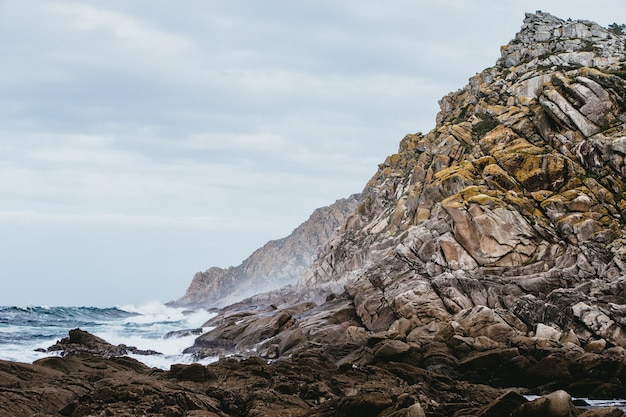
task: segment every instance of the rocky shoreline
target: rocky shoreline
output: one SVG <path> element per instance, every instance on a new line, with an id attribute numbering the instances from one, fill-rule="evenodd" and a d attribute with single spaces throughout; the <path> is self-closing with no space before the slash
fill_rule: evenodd
<path id="1" fill-rule="evenodd" d="M 148 367 L 131 358 L 124 356 L 119 348 L 78 329 L 53 347 L 60 355 L 41 359 L 32 364 L 0 361 L 0 410 L 6 416 L 163 416 L 174 417 L 277 416 L 344 416 L 429 417 L 546 416 L 617 417 L 625 414 L 616 407 L 589 410 L 575 406 L 570 396 L 571 392 L 600 396 L 623 392 L 626 379 L 626 361 L 611 354 L 582 353 L 575 357 L 569 352 L 545 346 L 526 352 L 509 348 L 482 353 L 477 352 L 461 360 L 442 342 L 433 341 L 423 347 L 411 346 L 407 349 L 388 340 L 366 349 L 347 344 L 311 345 L 290 356 L 272 360 L 255 356 L 236 355 L 209 365 L 174 365 L 167 371 Z M 355 354 L 364 358 L 366 350 L 372 351 L 370 359 L 358 361 L 344 359 Z M 544 393 L 543 397 L 530 401 L 521 395 L 533 392 Z M 582 372 L 588 378 L 580 380 Z"/>
<path id="2" fill-rule="evenodd" d="M 343 223 L 319 251 L 320 238 L 309 249 L 318 256 L 312 263 L 294 265 L 292 257 L 318 222 L 302 228 L 302 234 L 267 247 L 236 269 L 198 274 L 182 303 L 213 305 L 230 290 L 230 283 L 259 281 L 262 289 L 272 271 L 304 271 L 295 283 L 224 307 L 201 328 L 209 328 L 185 351 L 199 358 L 220 357 L 216 364 L 173 365 L 169 371 L 153 369 L 125 356 L 132 348 L 112 345 L 76 329 L 51 349 L 61 354 L 28 364 L 0 362 L 0 410 L 11 416 L 224 416 L 521 417 L 619 417 L 625 413 L 616 407 L 587 410 L 571 398 L 612 399 L 626 397 L 626 35 L 583 20 L 565 21 L 543 12 L 527 15 L 521 30 L 506 47 L 496 64 L 471 78 L 466 87 L 443 98 L 436 126 L 429 134 L 409 134 L 401 141 L 398 153 L 388 157 L 366 186 Z M 530 402 L 524 395 L 540 395 Z"/>

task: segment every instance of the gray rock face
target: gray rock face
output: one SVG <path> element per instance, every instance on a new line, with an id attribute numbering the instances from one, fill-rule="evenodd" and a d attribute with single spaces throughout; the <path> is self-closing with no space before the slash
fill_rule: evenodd
<path id="1" fill-rule="evenodd" d="M 502 57 L 497 61 L 499 65 L 505 68 L 513 68 L 527 76 L 529 71 L 539 67 L 565 66 L 570 67 L 582 67 L 605 66 L 616 63 L 622 60 L 625 50 L 623 38 L 590 21 L 564 21 L 546 13 L 538 12 L 534 14 L 527 14 L 522 29 L 508 45 L 501 48 Z"/>
<path id="2" fill-rule="evenodd" d="M 397 154 L 388 157 L 365 188 L 359 208 L 348 220 L 345 231 L 331 240 L 320 257 L 297 284 L 303 293 L 317 287 L 320 303 L 324 294 L 345 289 L 367 332 L 385 332 L 400 319 L 407 320 L 411 339 L 433 338 L 451 324 L 459 337 L 482 338 L 505 344 L 519 335 L 557 342 L 566 334 L 568 343 L 583 345 L 602 339 L 614 346 L 624 346 L 626 299 L 625 199 L 626 83 L 620 76 L 625 60 L 625 39 L 589 21 L 564 21 L 546 13 L 528 14 L 521 31 L 504 48 L 496 65 L 471 78 L 468 86 L 443 98 L 436 128 L 427 134 L 406 135 Z"/>
<path id="3" fill-rule="evenodd" d="M 503 50 L 498 64 L 471 78 L 466 87 L 443 98 L 435 129 L 427 134 L 407 135 L 400 143 L 398 153 L 388 157 L 367 184 L 356 209 L 295 286 L 252 298 L 225 309 L 207 325 L 216 327 L 198 338 L 191 350 L 200 356 L 244 352 L 273 359 L 292 358 L 296 360 L 322 354 L 342 369 L 386 366 L 405 376 L 411 366 L 447 378 L 497 386 L 526 387 L 542 394 L 558 388 L 568 389 L 519 409 L 518 415 L 567 415 L 573 413 L 569 395 L 611 398 L 624 392 L 626 381 L 626 161 L 626 94 L 624 40 L 589 21 L 562 21 L 545 13 L 527 15 L 522 31 Z M 515 410 L 520 399 L 507 397 L 489 407 L 455 415 L 489 415 L 491 409 Z"/>
<path id="4" fill-rule="evenodd" d="M 308 220 L 296 228 L 288 237 L 270 242 L 257 250 L 240 265 L 225 269 L 213 267 L 203 272 L 196 273 L 184 296 L 173 304 L 183 305 L 225 306 L 252 295 L 276 289 L 295 282 L 312 263 L 321 251 L 325 243 L 345 221 L 348 215 L 357 208 L 359 195 L 354 195 L 346 199 L 340 199 L 330 206 L 316 209 Z"/>

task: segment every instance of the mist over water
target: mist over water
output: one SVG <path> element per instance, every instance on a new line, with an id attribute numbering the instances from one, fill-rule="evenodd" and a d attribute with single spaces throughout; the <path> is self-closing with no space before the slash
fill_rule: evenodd
<path id="1" fill-rule="evenodd" d="M 29 363 L 54 353 L 37 352 L 36 349 L 45 349 L 68 335 L 69 329 L 80 328 L 102 338 L 113 345 L 123 344 L 143 350 L 152 350 L 162 353 L 161 355 L 128 355 L 150 366 L 168 370 L 172 363 L 189 363 L 196 362 L 191 355 L 182 354 L 183 350 L 192 345 L 196 336 L 163 338 L 169 332 L 179 330 L 200 328 L 214 314 L 203 310 L 190 310 L 168 307 L 156 301 L 141 306 L 127 305 L 108 308 L 84 307 L 10 306 L 0 307 L 0 359 Z M 211 363 L 215 358 L 206 358 L 201 363 Z"/>

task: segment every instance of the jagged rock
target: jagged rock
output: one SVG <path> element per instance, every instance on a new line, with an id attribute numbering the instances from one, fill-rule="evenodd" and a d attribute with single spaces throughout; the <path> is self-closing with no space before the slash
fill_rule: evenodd
<path id="1" fill-rule="evenodd" d="M 198 335 L 202 334 L 203 330 L 202 328 L 197 328 L 193 329 L 187 329 L 167 332 L 163 337 L 165 339 L 176 337 L 176 338 L 189 336 L 192 335 Z"/>
<path id="2" fill-rule="evenodd" d="M 410 347 L 407 343 L 397 340 L 384 340 L 374 347 L 374 357 L 378 359 L 387 359 L 395 357 L 403 354 L 409 351 Z"/>
<path id="3" fill-rule="evenodd" d="M 585 351 L 593 353 L 599 353 L 603 351 L 606 347 L 607 342 L 603 339 L 598 339 L 600 340 L 595 340 L 588 342 L 585 346 Z"/>
<path id="4" fill-rule="evenodd" d="M 119 345 L 115 346 L 107 342 L 103 339 L 78 328 L 69 331 L 69 336 L 58 341 L 47 349 L 48 352 L 57 352 L 63 356 L 76 354 L 85 352 L 107 357 L 114 357 L 123 356 L 131 353 L 139 355 L 160 355 L 161 353 L 151 350 L 142 350 L 133 346 Z"/>
<path id="5" fill-rule="evenodd" d="M 626 332 L 598 307 L 596 306 L 590 306 L 582 302 L 580 302 L 573 306 L 572 307 L 573 314 L 578 318 L 592 331 L 596 334 L 605 338 L 618 346 L 626 346 Z"/>
<path id="6" fill-rule="evenodd" d="M 559 390 L 529 402 L 521 404 L 510 413 L 511 417 L 576 417 L 578 413 L 569 394 L 563 390 Z"/>
<path id="7" fill-rule="evenodd" d="M 527 14 L 524 25 L 513 41 L 504 48 L 496 65 L 471 78 L 468 86 L 443 98 L 435 129 L 427 134 L 407 135 L 400 144 L 398 153 L 387 158 L 362 192 L 360 205 L 341 233 L 332 239 L 296 288 L 304 294 L 312 289 L 331 291 L 343 285 L 354 302 L 359 317 L 368 331 L 385 332 L 399 317 L 410 321 L 409 342 L 434 337 L 450 321 L 458 323 L 460 337 L 484 336 L 504 344 L 516 336 L 538 331 L 543 344 L 586 343 L 593 339 L 604 339 L 613 345 L 625 346 L 626 307 L 616 294 L 626 295 L 624 285 L 617 285 L 626 273 L 624 178 L 626 147 L 626 82 L 619 76 L 625 55 L 624 39 L 589 21 L 565 21 L 545 13 Z"/>
<path id="8" fill-rule="evenodd" d="M 553 327 L 546 325 L 542 323 L 537 323 L 535 330 L 535 337 L 539 338 L 552 340 L 556 341 L 560 341 L 562 337 L 562 332 L 561 332 Z"/>
<path id="9" fill-rule="evenodd" d="M 496 399 L 491 403 L 480 409 L 476 415 L 476 417 L 495 417 L 508 416 L 519 406 L 528 402 L 523 396 L 513 391 L 509 391 Z"/>
<path id="10" fill-rule="evenodd" d="M 85 415 L 250 416 L 298 415 L 445 416 L 575 416 L 577 412 L 567 391 L 556 391 L 530 402 L 498 388 L 509 386 L 540 395 L 563 387 L 574 395 L 606 398 L 624 394 L 626 382 L 626 235 L 626 126 L 625 39 L 587 21 L 566 21 L 542 12 L 527 15 L 521 31 L 504 48 L 496 65 L 471 78 L 466 87 L 443 98 L 434 130 L 426 134 L 406 135 L 397 152 L 384 161 L 344 220 L 334 217 L 340 227 L 296 285 L 249 298 L 221 310 L 203 326 L 215 328 L 199 336 L 189 351 L 199 357 L 237 355 L 210 365 L 175 365 L 168 371 L 155 370 L 123 355 L 130 350 L 76 330 L 54 347 L 68 353 L 26 365 L 0 361 L 0 408 L 6 415 Z M 274 270 L 278 280 L 302 271 L 330 235 L 328 222 L 312 222 L 287 239 L 269 244 L 239 267 L 197 275 L 182 303 L 211 303 L 225 295 L 232 283 L 248 284 Z M 618 415 L 614 408 L 587 415 Z M 302 264 L 298 252 L 309 259 Z"/>
<path id="11" fill-rule="evenodd" d="M 605 408 L 585 411 L 578 415 L 578 417 L 622 417 L 625 413 L 620 409 L 616 407 L 609 407 Z"/>
<path id="12" fill-rule="evenodd" d="M 396 154 L 388 156 L 365 187 L 357 207 L 294 286 L 241 301 L 237 308 L 225 309 L 215 318 L 216 329 L 199 338 L 198 343 L 230 343 L 233 350 L 248 349 L 273 360 L 322 358 L 344 369 L 384 367 L 411 384 L 425 373 L 437 375 L 445 389 L 462 380 L 502 387 L 521 386 L 540 394 L 564 387 L 576 395 L 608 395 L 626 384 L 624 357 L 613 349 L 626 347 L 626 86 L 626 39 L 588 21 L 565 21 L 543 12 L 527 15 L 522 29 L 503 50 L 496 64 L 471 78 L 467 86 L 442 98 L 435 128 L 431 132 L 405 135 Z M 573 412 L 564 395 L 555 394 L 518 409 L 518 415 L 531 415 L 561 401 L 567 414 Z M 474 415 L 496 397 L 463 407 L 439 404 L 440 415 Z M 264 326 L 282 317 L 290 317 L 288 324 L 263 334 Z M 300 305 L 304 301 L 316 302 L 313 308 L 289 312 L 289 305 Z M 390 405 L 399 416 L 407 413 L 408 403 Z M 257 319 L 261 327 L 247 333 L 248 342 L 241 337 Z M 429 402 L 419 400 L 426 413 Z"/>

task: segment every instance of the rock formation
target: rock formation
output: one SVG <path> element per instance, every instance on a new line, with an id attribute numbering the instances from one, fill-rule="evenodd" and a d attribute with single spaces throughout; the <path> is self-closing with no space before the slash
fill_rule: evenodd
<path id="1" fill-rule="evenodd" d="M 282 239 L 271 241 L 258 249 L 238 266 L 225 269 L 213 267 L 203 272 L 196 273 L 184 296 L 172 304 L 180 305 L 225 306 L 252 295 L 276 289 L 295 282 L 317 257 L 330 237 L 335 233 L 336 229 L 344 223 L 347 216 L 352 213 L 358 204 L 359 196 L 353 195 L 346 199 L 341 199 L 329 206 L 316 209 L 308 219 L 294 230 L 289 236 Z"/>
<path id="2" fill-rule="evenodd" d="M 151 370 L 127 357 L 101 358 L 102 342 L 77 333 L 63 344 L 87 344 L 63 357 L 46 358 L 29 365 L 0 362 L 0 410 L 9 415 L 64 415 L 271 416 L 275 415 L 312 416 L 432 417 L 545 416 L 624 416 L 619 408 L 581 411 L 571 397 L 622 398 L 626 390 L 626 126 L 626 38 L 587 21 L 564 21 L 545 13 L 528 14 L 520 31 L 503 50 L 497 64 L 472 77 L 466 87 L 443 98 L 434 130 L 404 137 L 396 154 L 387 158 L 366 186 L 355 209 L 295 285 L 253 297 L 224 308 L 202 327 L 211 327 L 186 351 L 201 357 L 222 357 L 215 365 L 175 365 L 168 371 Z M 211 283 L 217 294 L 238 276 L 249 280 L 267 258 L 252 259 L 240 272 L 221 272 Z M 542 395 L 530 402 L 520 394 Z M 185 302 L 195 302 L 193 289 Z M 285 260 L 295 251 L 284 251 Z M 206 291 L 197 300 L 208 300 Z"/>
<path id="3" fill-rule="evenodd" d="M 57 344 L 68 348 L 64 356 L 48 357 L 29 364 L 0 361 L 0 415 L 13 417 L 48 416 L 134 416 L 213 417 L 242 416 L 271 417 L 279 415 L 329 417 L 339 416 L 432 417 L 458 416 L 574 417 L 619 417 L 625 415 L 620 409 L 613 407 L 584 411 L 575 407 L 568 393 L 558 390 L 530 402 L 514 390 L 500 390 L 484 385 L 453 379 L 421 367 L 422 355 L 418 349 L 395 349 L 389 341 L 386 348 L 380 348 L 372 365 L 359 366 L 346 362 L 336 365 L 332 359 L 344 354 L 342 347 L 313 350 L 271 363 L 257 357 L 225 359 L 210 365 L 174 365 L 167 371 L 148 367 L 132 358 L 109 355 L 110 343 L 85 332 L 73 330 L 67 338 Z"/>
<path id="4" fill-rule="evenodd" d="M 441 99 L 435 128 L 427 134 L 409 134 L 401 141 L 398 153 L 388 157 L 361 193 L 361 203 L 294 288 L 251 299 L 227 308 L 207 324 L 216 328 L 199 337 L 189 351 L 201 356 L 250 351 L 267 358 L 299 357 L 334 345 L 332 359 L 338 365 L 363 366 L 410 357 L 412 364 L 440 375 L 495 386 L 521 386 L 538 393 L 565 388 L 570 394 L 609 397 L 625 392 L 626 314 L 625 178 L 626 136 L 626 39 L 588 21 L 565 21 L 545 13 L 528 14 L 521 30 L 503 50 L 497 64 L 472 77 L 466 87 Z"/>
<path id="5" fill-rule="evenodd" d="M 142 350 L 132 346 L 122 345 L 113 345 L 101 338 L 77 328 L 69 331 L 69 336 L 58 341 L 43 352 L 54 352 L 61 356 L 74 355 L 80 353 L 89 353 L 107 358 L 118 357 L 124 356 L 129 354 L 144 355 L 158 355 L 162 354 L 153 350 Z"/>
<path id="6" fill-rule="evenodd" d="M 328 292 L 347 292 L 366 331 L 386 331 L 400 320 L 408 323 L 408 339 L 432 337 L 451 325 L 459 337 L 487 337 L 495 342 L 508 343 L 517 335 L 534 337 L 538 327 L 551 330 L 551 337 L 584 346 L 596 340 L 605 340 L 609 346 L 626 346 L 626 269 L 625 222 L 626 128 L 625 39 L 589 21 L 565 21 L 540 12 L 527 15 L 521 31 L 504 47 L 496 65 L 471 78 L 466 87 L 441 99 L 436 128 L 427 134 L 408 135 L 401 141 L 398 153 L 387 158 L 365 188 L 359 208 L 349 219 L 344 233 L 335 237 L 298 286 L 302 289 L 326 287 Z"/>

